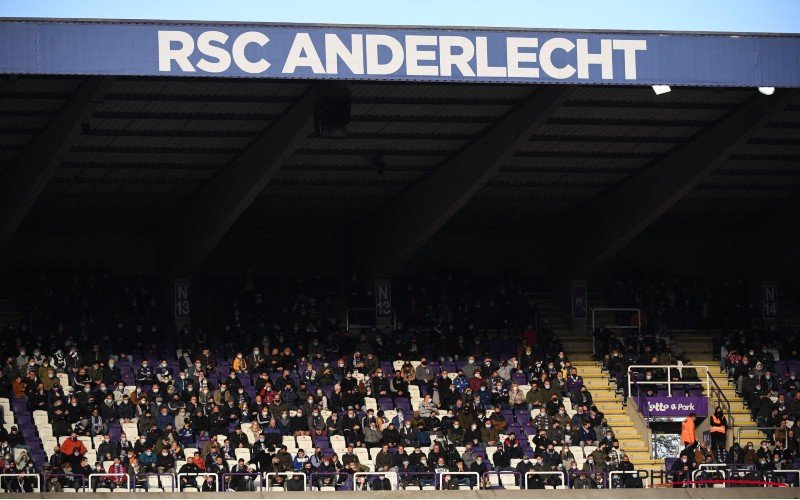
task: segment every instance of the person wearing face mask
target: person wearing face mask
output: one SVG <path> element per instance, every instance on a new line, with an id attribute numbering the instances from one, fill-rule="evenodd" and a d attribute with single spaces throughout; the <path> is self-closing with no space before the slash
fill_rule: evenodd
<path id="1" fill-rule="evenodd" d="M 447 439 L 451 442 L 456 446 L 463 446 L 464 442 L 465 434 L 465 430 L 461 426 L 460 422 L 456 419 L 453 419 L 449 429 L 447 432 Z"/>
<path id="2" fill-rule="evenodd" d="M 682 484 L 691 481 L 691 475 L 694 468 L 694 464 L 689 458 L 690 455 L 682 452 L 679 457 L 679 458 L 673 465 L 671 470 L 673 483 L 675 488 L 688 488 L 692 486 L 689 484 Z"/>
<path id="3" fill-rule="evenodd" d="M 138 386 L 152 386 L 155 382 L 155 374 L 153 369 L 150 365 L 148 360 L 144 359 L 139 366 L 136 371 L 136 380 Z"/>
<path id="4" fill-rule="evenodd" d="M 526 455 L 519 461 L 513 470 L 518 473 L 520 478 L 522 478 L 522 485 L 519 484 L 519 480 L 517 480 L 517 484 L 526 488 L 533 488 L 533 482 L 532 478 L 528 479 L 527 473 L 533 470 L 534 465 L 531 461 L 529 457 Z"/>
<path id="5" fill-rule="evenodd" d="M 754 465 L 758 460 L 758 456 L 756 451 L 752 442 L 748 442 L 745 448 L 743 456 L 743 463 L 747 465 Z"/>
<path id="6" fill-rule="evenodd" d="M 319 409 L 312 405 L 310 413 L 308 417 L 308 428 L 312 436 L 324 436 L 326 433 L 326 429 L 327 429 L 325 420 L 320 413 Z"/>
<path id="7" fill-rule="evenodd" d="M 261 350 L 260 346 L 256 345 L 252 349 L 250 353 L 245 358 L 245 363 L 249 370 L 249 373 L 254 377 L 266 369 L 266 359 Z"/>
<path id="8" fill-rule="evenodd" d="M 721 407 L 717 407 L 710 418 L 710 426 L 711 448 L 714 453 L 716 453 L 720 446 L 725 448 L 726 444 L 726 436 L 729 425 Z"/>
<path id="9" fill-rule="evenodd" d="M 172 369 L 168 364 L 167 359 L 162 359 L 159 363 L 155 370 L 155 374 L 156 378 L 159 382 L 163 384 L 167 384 L 173 380 L 174 373 Z"/>
<path id="10" fill-rule="evenodd" d="M 480 478 L 483 478 L 485 473 L 488 471 L 488 467 L 484 461 L 482 456 L 478 455 L 475 461 L 470 465 L 469 470 L 471 472 L 476 472 Z"/>
<path id="11" fill-rule="evenodd" d="M 782 389 L 787 392 L 787 397 L 791 400 L 795 398 L 795 394 L 800 391 L 800 381 L 797 377 L 795 372 L 790 372 L 786 378 L 782 385 Z"/>

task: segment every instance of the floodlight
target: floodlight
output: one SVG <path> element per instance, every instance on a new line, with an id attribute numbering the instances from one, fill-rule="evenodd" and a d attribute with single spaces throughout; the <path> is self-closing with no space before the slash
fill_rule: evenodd
<path id="1" fill-rule="evenodd" d="M 670 86 L 666 85 L 653 85 L 652 88 L 656 95 L 659 95 L 667 93 L 671 91 L 671 90 Z"/>
<path id="2" fill-rule="evenodd" d="M 770 96 L 770 95 L 774 94 L 776 88 L 772 87 L 758 87 L 758 91 L 764 95 Z"/>

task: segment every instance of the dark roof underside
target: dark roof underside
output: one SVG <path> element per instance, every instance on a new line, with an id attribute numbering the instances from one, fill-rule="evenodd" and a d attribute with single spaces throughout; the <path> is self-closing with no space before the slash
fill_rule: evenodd
<path id="1" fill-rule="evenodd" d="M 21 230 L 52 228 L 155 228 L 173 209 L 222 170 L 308 89 L 309 82 L 155 78 L 118 79 L 22 224 Z M 533 91 L 533 87 L 518 85 L 351 83 L 353 117 L 346 137 L 328 138 L 308 137 L 235 225 L 234 230 L 252 231 L 353 226 L 446 161 L 503 117 Z M 658 97 L 647 87 L 579 87 L 548 121 L 448 223 L 443 230 L 536 230 L 548 227 L 569 212 L 652 164 L 741 106 L 755 91 L 748 89 L 677 89 Z M 651 226 L 651 230 L 724 229 L 756 219 L 800 192 L 800 101 L 796 101 Z M 78 78 L 5 77 L 0 83 L 0 170 L 8 168 L 81 83 Z"/>

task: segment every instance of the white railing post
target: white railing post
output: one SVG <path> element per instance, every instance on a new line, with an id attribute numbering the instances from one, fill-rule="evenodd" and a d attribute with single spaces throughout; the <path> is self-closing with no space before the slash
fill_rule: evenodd
<path id="1" fill-rule="evenodd" d="M 448 472 L 437 473 L 437 481 L 438 489 L 441 490 L 443 489 L 444 479 L 445 476 L 465 476 L 469 477 L 474 476 L 475 478 L 475 489 L 482 489 L 481 480 L 479 473 L 475 472 Z M 473 489 L 472 487 L 469 488 Z"/>
<path id="2" fill-rule="evenodd" d="M 92 473 L 88 475 L 89 479 L 89 488 L 93 490 L 97 487 L 92 484 L 92 479 L 95 478 L 124 477 L 125 478 L 126 484 L 126 489 L 131 492 L 131 476 L 127 473 Z M 118 485 L 114 487 L 119 487 Z"/>
<path id="3" fill-rule="evenodd" d="M 525 474 L 524 487 L 523 489 L 529 489 L 529 483 L 528 479 L 532 476 L 547 476 L 554 475 L 560 477 L 561 485 L 565 490 L 567 486 L 566 481 L 566 477 L 563 471 L 551 471 L 543 472 L 530 471 Z"/>
<path id="4" fill-rule="evenodd" d="M 708 470 L 713 470 L 715 474 L 721 474 L 723 481 L 727 478 L 727 474 L 724 468 L 726 464 L 700 464 L 699 468 L 693 471 L 691 477 L 693 484 L 690 486 L 693 488 L 698 488 L 698 486 L 695 482 L 698 474 L 702 473 Z M 721 483 L 723 488 L 727 487 L 726 483 Z M 709 466 L 704 468 L 704 465 Z"/>
<path id="5" fill-rule="evenodd" d="M 304 477 L 303 486 L 303 491 L 308 491 L 309 487 L 309 483 L 310 477 L 306 476 L 305 473 L 293 471 L 291 472 L 266 473 L 265 478 L 265 487 L 264 491 L 279 491 L 281 490 L 286 491 L 286 481 L 298 475 L 302 475 Z M 286 477 L 282 487 L 273 489 L 271 482 L 271 478 L 278 477 Z"/>
<path id="6" fill-rule="evenodd" d="M 182 485 L 181 480 L 184 477 L 194 477 L 194 487 L 198 489 L 198 492 L 202 490 L 202 484 L 197 484 L 197 478 L 200 477 L 204 478 L 203 483 L 205 483 L 205 478 L 211 476 L 214 478 L 215 492 L 220 492 L 219 477 L 216 473 L 178 473 L 177 476 L 178 481 L 179 491 L 183 491 L 184 485 Z"/>
<path id="7" fill-rule="evenodd" d="M 12 473 L 8 474 L 0 474 L 0 482 L 4 482 L 6 478 L 15 478 L 20 479 L 24 482 L 26 478 L 36 478 L 36 485 L 33 489 L 34 492 L 42 492 L 41 476 L 37 473 Z M 20 486 L 23 490 L 22 493 L 25 493 L 24 488 L 21 484 Z"/>

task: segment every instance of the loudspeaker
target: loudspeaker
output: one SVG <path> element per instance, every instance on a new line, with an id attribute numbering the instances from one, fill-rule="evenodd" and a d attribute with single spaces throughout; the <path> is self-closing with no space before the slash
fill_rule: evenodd
<path id="1" fill-rule="evenodd" d="M 345 88 L 333 88 L 328 93 L 317 105 L 315 111 L 315 130 L 318 135 L 333 132 L 339 132 L 343 130 L 345 126 L 349 124 L 351 119 L 351 95 L 349 89 Z"/>

